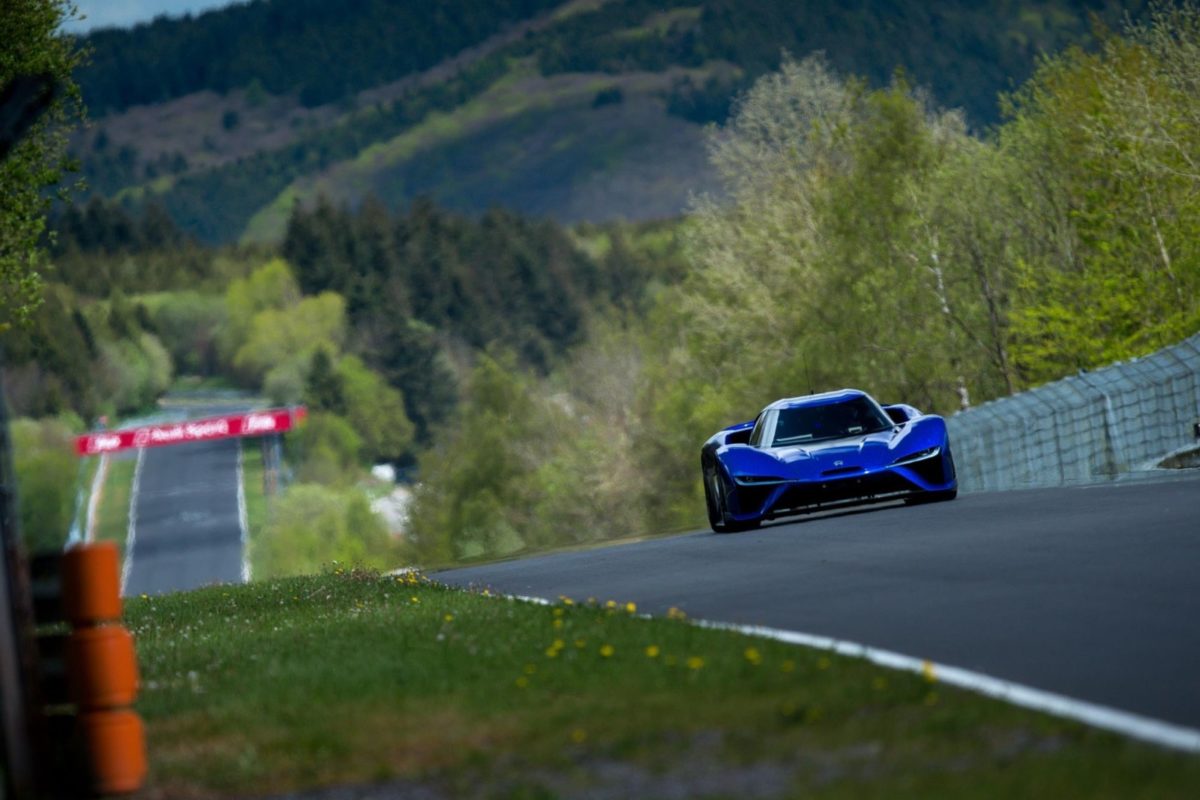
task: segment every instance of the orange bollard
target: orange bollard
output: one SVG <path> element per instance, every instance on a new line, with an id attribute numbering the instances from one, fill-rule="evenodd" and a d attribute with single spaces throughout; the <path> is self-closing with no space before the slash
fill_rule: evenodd
<path id="1" fill-rule="evenodd" d="M 100 627 L 76 629 L 71 633 L 67 643 L 67 657 L 71 691 L 71 695 L 81 709 L 111 708 L 132 705 L 136 699 L 139 680 L 133 638 L 127 629 L 118 625 L 106 625 Z"/>
<path id="2" fill-rule="evenodd" d="M 79 718 L 87 750 L 93 790 L 102 795 L 133 793 L 141 787 L 147 773 L 143 724 L 139 716 L 130 710 L 112 710 L 83 713 Z"/>
<path id="3" fill-rule="evenodd" d="M 87 752 L 88 771 L 92 778 L 91 789 L 100 795 L 130 794 L 140 789 L 147 772 L 143 724 L 139 716 L 129 708 L 136 699 L 139 680 L 133 637 L 119 622 L 122 614 L 117 548 L 112 542 L 86 544 L 70 548 L 62 557 L 62 610 L 73 629 L 67 640 L 66 653 L 71 697 L 78 710 L 77 720 Z"/>
<path id="4" fill-rule="evenodd" d="M 111 542 L 99 542 L 74 547 L 67 550 L 62 557 L 62 599 L 64 614 L 73 626 L 87 625 L 121 618 L 123 609 L 120 594 L 120 580 L 116 545 Z"/>

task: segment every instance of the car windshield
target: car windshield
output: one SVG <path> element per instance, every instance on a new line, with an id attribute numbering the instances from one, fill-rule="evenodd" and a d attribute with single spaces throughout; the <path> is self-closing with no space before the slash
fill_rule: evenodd
<path id="1" fill-rule="evenodd" d="M 894 425 L 879 408 L 867 398 L 861 396 L 846 401 L 823 405 L 780 409 L 772 443 L 775 446 L 850 437 L 891 429 Z"/>

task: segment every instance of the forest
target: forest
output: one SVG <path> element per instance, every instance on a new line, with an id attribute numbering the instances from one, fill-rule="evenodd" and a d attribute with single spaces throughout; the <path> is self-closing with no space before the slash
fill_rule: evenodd
<path id="1" fill-rule="evenodd" d="M 711 131 L 709 153 L 723 190 L 697 198 L 685 218 L 655 223 L 566 226 L 500 209 L 467 216 L 422 199 L 397 212 L 371 201 L 355 209 L 327 202 L 294 208 L 280 244 L 212 247 L 183 233 L 153 204 L 136 214 L 100 198 L 60 211 L 45 242 L 53 268 L 31 324 L 5 333 L 8 400 L 22 417 L 23 459 L 51 458 L 86 420 L 145 409 L 182 374 L 218 380 L 278 402 L 306 402 L 315 413 L 292 447 L 304 513 L 287 515 L 287 535 L 301 536 L 323 502 L 341 509 L 337 530 L 353 532 L 355 476 L 378 459 L 413 466 L 415 498 L 405 535 L 386 558 L 431 565 L 701 526 L 705 515 L 696 461 L 700 444 L 718 428 L 749 418 L 775 397 L 847 386 L 944 414 L 1074 373 L 1153 351 L 1200 330 L 1200 34 L 1200 7 L 1161 5 L 1088 48 L 1073 46 L 1041 61 L 1032 78 L 1000 98 L 1004 121 L 982 134 L 903 74 L 881 87 L 819 55 L 784 59 L 737 98 L 727 122 Z M 38 485 L 39 496 L 65 498 L 70 490 Z"/>
<path id="2" fill-rule="evenodd" d="M 132 135 L 115 142 L 105 131 L 75 141 L 90 191 L 137 208 L 158 201 L 183 229 L 214 245 L 241 239 L 254 217 L 311 177 L 353 160 L 442 114 L 459 110 L 529 64 L 543 78 L 668 76 L 663 87 L 642 93 L 678 119 L 700 124 L 725 122 L 734 98 L 780 64 L 783 56 L 823 51 L 836 72 L 862 77 L 873 89 L 887 86 L 897 70 L 930 92 L 940 107 L 964 109 L 969 128 L 978 132 L 1000 121 L 999 93 L 1012 90 L 1031 74 L 1041 54 L 1095 41 L 1102 31 L 1145 13 L 1145 3 L 1104 0 L 1005 1 L 984 6 L 959 0 L 934 4 L 864 0 L 838 4 L 761 0 L 748 4 L 714 0 L 512 1 L 486 4 L 473 1 L 402 3 L 363 0 L 335 6 L 310 0 L 286 4 L 262 0 L 182 20 L 160 20 L 128 30 L 99 31 L 86 38 L 91 61 L 76 74 L 93 118 L 209 91 L 227 103 L 220 125 L 194 143 L 160 151 Z M 275 101 L 326 110 L 289 118 L 286 134 L 235 156 L 215 158 L 219 140 L 250 136 L 242 116 Z M 482 203 L 454 195 L 454 165 L 444 165 L 436 180 L 409 193 L 399 180 L 389 190 L 393 211 L 425 192 L 454 199 L 458 210 L 482 213 L 497 195 L 510 208 L 519 203 L 517 188 L 501 186 Z M 372 92 L 416 75 L 519 24 L 530 26 L 524 34 L 425 81 L 415 81 L 383 97 Z M 618 164 L 630 146 L 613 143 L 614 153 L 580 153 L 571 181 L 586 177 L 590 156 Z"/>

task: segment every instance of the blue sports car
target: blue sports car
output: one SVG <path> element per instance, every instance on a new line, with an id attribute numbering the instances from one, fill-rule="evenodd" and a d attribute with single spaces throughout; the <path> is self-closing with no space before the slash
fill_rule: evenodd
<path id="1" fill-rule="evenodd" d="M 732 532 L 756 527 L 765 520 L 837 506 L 897 499 L 918 502 L 953 500 L 957 493 L 956 474 L 944 418 L 901 404 L 882 406 L 861 390 L 848 389 L 779 400 L 766 407 L 755 420 L 732 426 L 713 435 L 702 447 L 701 462 L 708 516 L 714 532 Z"/>

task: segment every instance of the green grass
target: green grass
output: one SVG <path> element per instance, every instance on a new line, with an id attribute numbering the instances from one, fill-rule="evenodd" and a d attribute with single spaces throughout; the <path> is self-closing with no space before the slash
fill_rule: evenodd
<path id="1" fill-rule="evenodd" d="M 136 454 L 131 454 L 127 458 L 110 458 L 97 510 L 97 517 L 95 523 L 95 540 L 100 541 L 112 541 L 117 543 L 119 551 L 123 554 L 128 531 L 130 502 L 133 479 L 136 467 Z"/>
<path id="2" fill-rule="evenodd" d="M 129 601 L 126 621 L 137 637 L 143 682 L 139 708 L 145 719 L 151 767 L 148 796 L 203 797 L 277 792 L 345 782 L 410 781 L 439 796 L 554 797 L 596 789 L 609 796 L 657 796 L 682 788 L 684 796 L 740 797 L 766 782 L 769 796 L 892 797 L 1186 797 L 1200 785 L 1200 758 L 1177 754 L 836 655 L 696 627 L 676 619 L 643 620 L 618 607 L 581 603 L 548 607 L 444 588 L 418 580 L 339 571 L 319 577 L 297 578 Z"/>
<path id="3" fill-rule="evenodd" d="M 245 495 L 248 535 L 250 543 L 251 575 L 258 574 L 254 560 L 255 550 L 254 544 L 261 536 L 268 518 L 269 502 L 265 489 L 262 441 L 257 439 L 243 439 L 241 443 L 243 463 L 243 486 Z"/>

